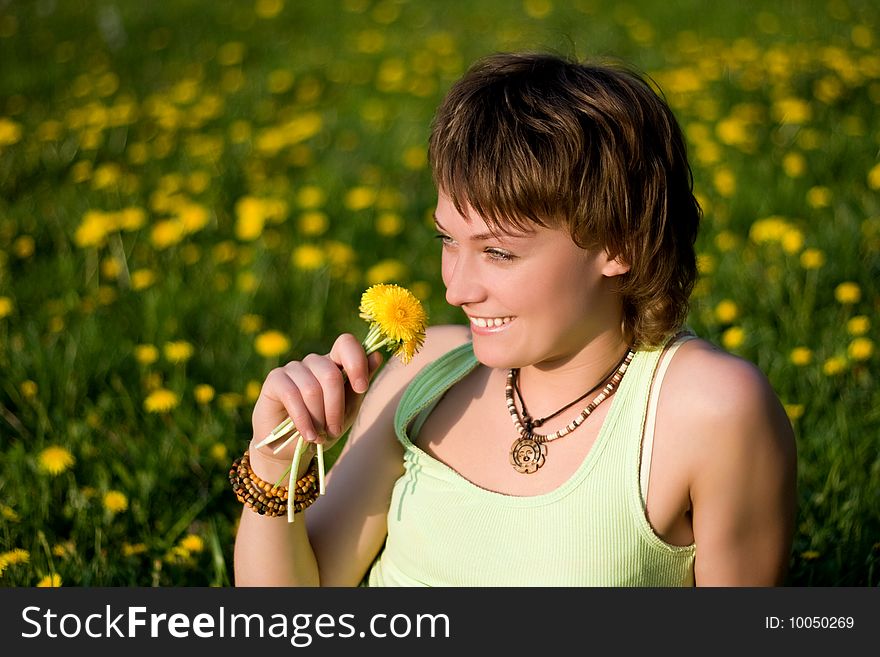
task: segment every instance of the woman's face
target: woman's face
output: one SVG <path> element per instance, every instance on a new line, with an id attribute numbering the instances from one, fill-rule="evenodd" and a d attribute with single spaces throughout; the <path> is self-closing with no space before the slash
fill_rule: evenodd
<path id="1" fill-rule="evenodd" d="M 447 290 L 446 297 L 449 304 L 461 307 L 470 320 L 475 356 L 486 366 L 502 368 L 563 364 L 575 357 L 596 337 L 609 331 L 621 330 L 621 298 L 613 291 L 614 277 L 627 271 L 627 266 L 608 258 L 604 251 L 588 251 L 576 245 L 565 230 L 536 227 L 528 233 L 512 232 L 493 237 L 485 221 L 471 210 L 468 218 L 461 215 L 448 197 L 440 193 L 435 214 L 437 229 L 442 242 L 442 277 Z"/>

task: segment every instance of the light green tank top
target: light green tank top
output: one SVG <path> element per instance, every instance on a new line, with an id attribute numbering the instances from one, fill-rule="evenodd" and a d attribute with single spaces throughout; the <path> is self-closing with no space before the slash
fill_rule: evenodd
<path id="1" fill-rule="evenodd" d="M 638 351 L 621 382 L 595 442 L 573 477 L 551 492 L 534 496 L 510 496 L 478 487 L 412 443 L 418 429 L 445 391 L 478 366 L 470 342 L 442 356 L 417 375 L 405 392 L 395 416 L 395 431 L 405 450 L 405 472 L 394 485 L 387 521 L 388 529 L 386 544 L 363 582 L 370 586 L 693 586 L 695 546 L 673 546 L 658 538 L 647 521 L 642 491 L 646 489 L 648 469 L 639 465 L 644 433 L 646 466 L 650 466 L 650 446 L 653 436 L 653 402 L 649 413 L 651 387 L 663 350 Z"/>

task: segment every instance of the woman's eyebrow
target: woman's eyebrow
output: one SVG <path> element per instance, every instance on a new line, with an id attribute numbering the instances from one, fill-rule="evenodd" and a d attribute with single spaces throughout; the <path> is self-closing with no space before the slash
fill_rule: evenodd
<path id="1" fill-rule="evenodd" d="M 495 239 L 515 239 L 527 237 L 527 234 L 515 234 L 504 232 L 499 232 L 495 233 L 489 232 L 484 232 L 469 236 L 469 241 L 483 241 Z M 448 232 L 437 218 L 436 215 L 432 215 L 436 226 L 441 232 Z"/>

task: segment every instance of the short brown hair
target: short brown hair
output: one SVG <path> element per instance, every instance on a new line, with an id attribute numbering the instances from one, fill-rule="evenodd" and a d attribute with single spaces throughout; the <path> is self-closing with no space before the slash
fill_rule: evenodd
<path id="1" fill-rule="evenodd" d="M 428 153 L 435 183 L 465 217 L 470 206 L 495 230 L 510 226 L 527 230 L 531 224 L 568 229 L 575 243 L 584 248 L 603 248 L 629 265 L 631 270 L 619 278 L 624 312 L 624 327 L 638 346 L 657 346 L 686 320 L 689 296 L 696 278 L 694 244 L 701 214 L 693 193 L 692 176 L 680 127 L 667 104 L 637 73 L 618 63 L 580 63 L 554 54 L 495 54 L 477 62 L 449 91 L 433 119 Z"/>

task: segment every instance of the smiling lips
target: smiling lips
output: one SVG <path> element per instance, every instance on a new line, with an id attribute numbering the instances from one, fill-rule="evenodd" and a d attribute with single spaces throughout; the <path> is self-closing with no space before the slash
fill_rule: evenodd
<path id="1" fill-rule="evenodd" d="M 475 327 L 484 328 L 496 328 L 510 323 L 515 318 L 508 316 L 506 317 L 487 318 L 479 317 L 469 317 L 470 321 Z"/>

